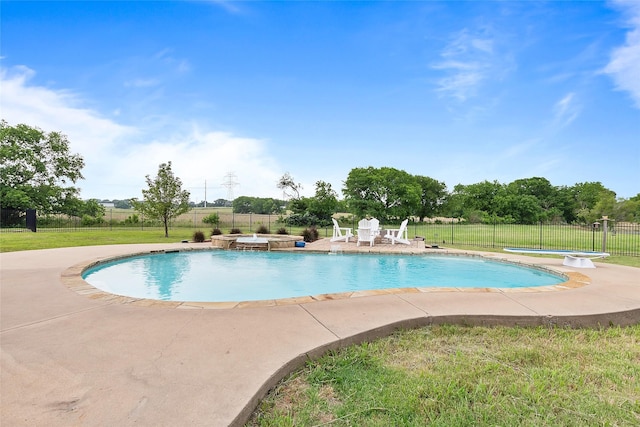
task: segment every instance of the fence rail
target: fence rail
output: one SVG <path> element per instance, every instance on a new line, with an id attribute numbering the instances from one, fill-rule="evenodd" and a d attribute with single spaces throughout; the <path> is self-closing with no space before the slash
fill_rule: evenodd
<path id="1" fill-rule="evenodd" d="M 410 235 L 423 237 L 426 244 L 444 246 L 449 245 L 490 248 L 516 247 L 542 249 L 563 249 L 581 251 L 605 251 L 613 255 L 640 256 L 640 223 L 618 223 L 610 220 L 606 231 L 600 226 L 551 223 L 539 223 L 535 225 L 501 224 L 472 224 L 456 219 L 444 219 L 434 223 L 412 222 L 408 230 Z M 57 231 L 150 229 L 162 225 L 157 222 L 148 221 L 141 215 L 132 210 L 107 210 L 106 214 L 101 222 L 93 223 L 85 219 L 60 215 L 39 216 L 37 220 L 38 230 Z M 223 233 L 229 233 L 233 229 L 237 229 L 244 233 L 256 232 L 260 227 L 264 227 L 271 233 L 276 233 L 284 227 L 289 234 L 300 232 L 300 227 L 291 227 L 285 224 L 283 216 L 275 214 L 270 215 L 256 214 L 235 214 L 229 211 L 218 211 L 219 219 L 217 226 Z M 213 212 L 210 208 L 194 209 L 172 221 L 171 228 L 187 228 L 204 231 L 206 236 L 217 225 L 207 224 L 201 221 Z M 319 227 L 321 237 L 330 236 L 332 231 L 330 227 Z M 24 224 L 11 228 L 5 228 L 4 220 L 2 231 L 26 229 Z M 343 226 L 357 227 L 356 220 L 343 224 Z M 396 223 L 388 226 L 397 228 Z"/>

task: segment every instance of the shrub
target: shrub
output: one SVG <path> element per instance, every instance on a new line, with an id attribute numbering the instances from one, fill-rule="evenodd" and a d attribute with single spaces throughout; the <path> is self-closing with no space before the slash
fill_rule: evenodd
<path id="1" fill-rule="evenodd" d="M 319 235 L 318 231 L 316 227 L 308 227 L 310 228 L 305 228 L 302 233 L 303 239 L 306 242 L 312 242 L 318 240 L 319 236 Z"/>
<path id="2" fill-rule="evenodd" d="M 287 225 L 298 226 L 311 226 L 317 224 L 321 224 L 328 222 L 320 220 L 316 215 L 306 212 L 302 214 L 295 213 L 290 215 L 286 220 Z"/>
<path id="3" fill-rule="evenodd" d="M 204 233 L 201 231 L 195 231 L 193 235 L 193 241 L 199 243 L 204 242 L 205 238 Z"/>
<path id="4" fill-rule="evenodd" d="M 216 212 L 214 213 L 212 213 L 202 219 L 202 222 L 206 224 L 218 224 L 220 220 L 219 214 Z"/>
<path id="5" fill-rule="evenodd" d="M 138 224 L 140 221 L 139 217 L 137 214 L 133 214 L 133 215 L 127 217 L 124 222 L 126 224 Z"/>
<path id="6" fill-rule="evenodd" d="M 287 235 L 289 234 L 285 227 L 282 227 L 277 230 L 277 234 L 282 235 Z"/>
<path id="7" fill-rule="evenodd" d="M 263 225 L 260 225 L 256 231 L 256 233 L 261 234 L 269 234 L 269 231 L 267 227 Z"/>
<path id="8" fill-rule="evenodd" d="M 230 230 L 230 234 L 242 234 L 242 231 L 238 228 L 233 228 Z"/>
<path id="9" fill-rule="evenodd" d="M 212 235 L 221 235 L 222 233 L 222 231 L 218 228 L 214 228 L 212 231 Z"/>
<path id="10" fill-rule="evenodd" d="M 81 223 L 82 226 L 92 226 L 100 224 L 104 221 L 102 217 L 94 217 L 86 214 L 82 216 Z"/>

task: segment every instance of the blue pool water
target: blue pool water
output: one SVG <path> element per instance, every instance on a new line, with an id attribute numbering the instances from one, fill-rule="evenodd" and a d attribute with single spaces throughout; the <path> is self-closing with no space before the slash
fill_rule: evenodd
<path id="1" fill-rule="evenodd" d="M 175 301 L 214 302 L 264 300 L 362 290 L 413 287 L 480 287 L 503 288 L 529 287 L 558 284 L 564 281 L 563 277 L 535 269 L 477 258 L 456 256 L 368 255 L 271 252 L 198 251 L 153 254 L 128 258 L 102 264 L 83 272 L 83 278 L 93 286 L 107 292 L 131 297 Z"/>

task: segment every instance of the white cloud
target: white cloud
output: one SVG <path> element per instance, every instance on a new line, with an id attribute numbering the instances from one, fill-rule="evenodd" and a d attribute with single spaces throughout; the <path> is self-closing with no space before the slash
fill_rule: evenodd
<path id="1" fill-rule="evenodd" d="M 222 186 L 225 175 L 233 171 L 238 186 L 234 188 L 234 196 L 246 195 L 260 197 L 279 197 L 279 191 L 276 186 L 277 180 L 281 174 L 279 166 L 267 152 L 267 144 L 260 140 L 235 136 L 229 133 L 212 131 L 202 132 L 195 124 L 189 132 L 182 132 L 167 139 L 157 139 L 148 144 L 139 144 L 126 151 L 118 169 L 136 170 L 136 178 L 142 183 L 145 176 L 155 177 L 159 164 L 171 161 L 173 172 L 183 181 L 183 186 L 192 193 L 192 200 L 198 202 L 204 199 L 204 186 L 207 181 L 207 197 L 210 201 L 227 196 L 227 189 Z M 132 196 L 140 197 L 143 186 L 137 187 Z M 127 185 L 114 174 L 110 180 L 120 182 L 123 186 Z"/>
<path id="2" fill-rule="evenodd" d="M 575 100 L 575 93 L 568 93 L 554 105 L 553 111 L 554 113 L 554 122 L 557 126 L 562 127 L 566 126 L 573 122 L 578 116 L 580 112 L 580 107 Z"/>
<path id="3" fill-rule="evenodd" d="M 446 74 L 438 80 L 437 91 L 444 96 L 452 97 L 458 101 L 463 102 L 475 96 L 478 90 L 484 82 L 490 79 L 500 78 L 504 71 L 509 68 L 505 66 L 504 59 L 495 53 L 495 40 L 484 34 L 471 34 L 469 30 L 464 29 L 454 35 L 450 42 L 445 46 L 440 54 L 442 60 L 432 65 L 432 69 L 441 70 Z M 487 32 L 483 30 L 481 33 Z"/>
<path id="4" fill-rule="evenodd" d="M 234 195 L 248 195 L 258 197 L 280 197 L 280 192 L 276 186 L 277 178 L 282 175 L 282 170 L 267 151 L 268 144 L 262 140 L 239 137 L 229 133 L 202 130 L 195 124 L 176 130 L 172 136 L 162 131 L 125 126 L 102 116 L 99 112 L 83 107 L 84 101 L 79 95 L 65 90 L 57 90 L 29 83 L 36 72 L 25 67 L 15 67 L 10 70 L 0 69 L 0 83 L 2 90 L 0 101 L 1 116 L 11 125 L 22 123 L 49 131 L 58 131 L 68 136 L 72 152 L 81 154 L 85 160 L 84 179 L 78 183 L 84 198 L 117 198 L 140 197 L 142 189 L 146 187 L 145 175 L 155 176 L 160 163 L 171 161 L 174 173 L 182 180 L 184 187 L 192 192 L 194 201 L 204 200 L 204 181 L 210 187 L 206 197 L 210 200 L 226 197 L 227 191 L 222 185 L 224 177 L 230 171 L 235 172 L 239 184 Z M 158 129 L 177 128 L 172 124 L 181 120 L 174 117 L 172 123 L 156 123 Z"/>
<path id="5" fill-rule="evenodd" d="M 8 70 L 4 68 L 0 69 L 0 78 L 2 89 L 2 96 L 0 102 L 2 118 L 12 125 L 21 123 L 40 128 L 46 131 L 58 131 L 67 135 L 75 152 L 100 152 L 118 139 L 135 133 L 134 129 L 118 124 L 102 117 L 94 111 L 83 107 L 80 96 L 70 91 L 64 90 L 53 90 L 45 87 L 28 84 L 35 75 L 35 71 L 23 66 L 19 66 Z"/>
<path id="6" fill-rule="evenodd" d="M 624 14 L 628 16 L 627 22 L 630 29 L 627 33 L 624 45 L 616 48 L 612 51 L 611 59 L 603 71 L 610 75 L 615 83 L 618 90 L 625 91 L 629 93 L 637 108 L 640 108 L 640 65 L 640 3 L 636 0 L 617 0 L 612 3 L 618 8 L 622 9 Z"/>

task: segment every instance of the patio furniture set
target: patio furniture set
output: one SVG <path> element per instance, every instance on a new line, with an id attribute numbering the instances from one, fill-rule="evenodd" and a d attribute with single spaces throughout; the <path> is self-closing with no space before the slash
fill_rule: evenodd
<path id="1" fill-rule="evenodd" d="M 397 243 L 401 244 L 410 245 L 411 243 L 408 237 L 407 224 L 408 226 L 408 219 L 405 219 L 397 229 L 381 229 L 380 224 L 378 219 L 374 218 L 368 219 L 366 218 L 359 221 L 355 236 L 352 231 L 352 228 L 346 227 L 341 227 L 335 219 L 332 219 L 334 225 L 333 230 L 333 235 L 330 242 L 344 241 L 348 243 L 350 239 L 355 239 L 358 247 L 362 244 L 368 244 L 373 247 L 376 240 L 380 242 L 384 241 L 389 242 L 393 245 Z"/>

